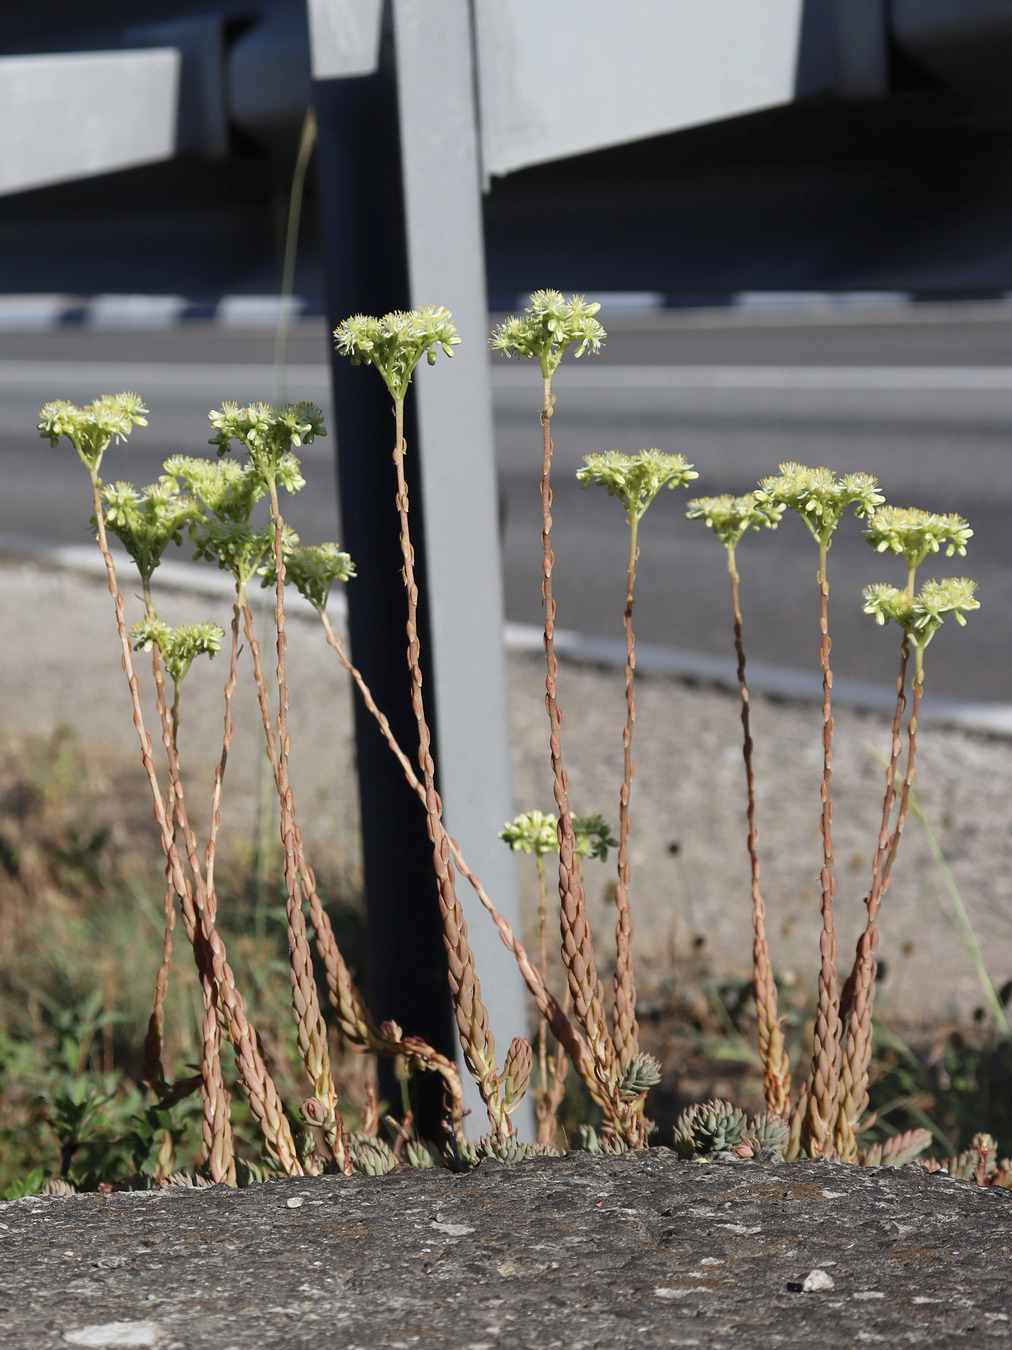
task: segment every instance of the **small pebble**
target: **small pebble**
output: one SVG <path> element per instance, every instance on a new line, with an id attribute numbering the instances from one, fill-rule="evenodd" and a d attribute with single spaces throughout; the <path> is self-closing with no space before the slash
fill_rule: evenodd
<path id="1" fill-rule="evenodd" d="M 286 1202 L 286 1207 L 294 1209 L 301 1207 L 304 1203 L 304 1198 L 297 1196 L 289 1198 Z"/>
<path id="2" fill-rule="evenodd" d="M 824 1270 L 817 1268 L 809 1272 L 803 1281 L 802 1288 L 803 1292 L 813 1292 L 829 1290 L 835 1288 L 835 1283 L 831 1276 Z"/>

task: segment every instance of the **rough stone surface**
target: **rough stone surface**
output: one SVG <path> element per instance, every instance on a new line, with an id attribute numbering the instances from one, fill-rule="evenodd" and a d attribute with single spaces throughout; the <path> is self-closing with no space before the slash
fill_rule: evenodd
<path id="1" fill-rule="evenodd" d="M 644 1155 L 604 1159 L 575 1154 L 506 1168 L 488 1161 L 468 1175 L 402 1171 L 383 1178 L 290 1179 L 251 1187 L 23 1199 L 0 1206 L 0 1343 L 9 1350 L 45 1350 L 66 1345 L 191 1350 L 285 1347 L 352 1350 L 432 1346 L 463 1350 L 704 1346 L 985 1346 L 1012 1341 L 1012 1195 L 910 1169 L 850 1168 L 823 1162 L 681 1162 L 664 1148 Z"/>

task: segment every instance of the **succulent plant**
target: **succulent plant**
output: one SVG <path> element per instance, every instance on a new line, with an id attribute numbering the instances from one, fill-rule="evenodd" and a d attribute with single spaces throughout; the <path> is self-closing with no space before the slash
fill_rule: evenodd
<path id="1" fill-rule="evenodd" d="M 742 1144 L 748 1128 L 748 1122 L 744 1112 L 723 1100 L 713 1099 L 704 1103 L 692 1105 L 683 1111 L 676 1122 L 674 1140 L 675 1151 L 683 1158 L 730 1151 Z"/>
<path id="2" fill-rule="evenodd" d="M 377 1136 L 368 1135 L 361 1132 L 353 1132 L 348 1135 L 346 1141 L 347 1148 L 354 1171 L 367 1176 L 381 1176 L 390 1172 L 399 1164 L 392 1148 Z"/>
<path id="3" fill-rule="evenodd" d="M 450 1170 L 459 1171 L 469 1170 L 487 1158 L 495 1159 L 508 1166 L 537 1157 L 561 1157 L 558 1150 L 547 1144 L 521 1141 L 516 1135 L 505 1136 L 490 1133 L 482 1136 L 476 1141 L 467 1139 L 457 1142 L 455 1151 L 451 1148 L 445 1156 Z"/>

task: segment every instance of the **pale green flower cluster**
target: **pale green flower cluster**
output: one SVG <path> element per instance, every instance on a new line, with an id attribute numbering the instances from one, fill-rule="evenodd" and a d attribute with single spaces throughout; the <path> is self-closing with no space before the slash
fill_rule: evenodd
<path id="1" fill-rule="evenodd" d="M 216 562 L 219 568 L 230 572 L 236 582 L 239 593 L 243 593 L 251 578 L 262 565 L 274 547 L 275 529 L 270 523 L 256 530 L 243 522 L 206 517 L 190 526 L 190 539 L 194 547 L 194 558 Z M 285 524 L 282 530 L 282 549 L 293 548 L 299 537 Z"/>
<path id="2" fill-rule="evenodd" d="M 496 328 L 490 339 L 491 347 L 509 357 L 513 354 L 539 358 L 544 379 L 551 379 L 569 345 L 577 344 L 574 356 L 578 358 L 588 351 L 597 354 L 606 336 L 604 328 L 594 317 L 601 307 L 598 303 L 587 303 L 583 296 L 573 295 L 567 298 L 556 290 L 541 290 L 532 294 L 530 303 L 523 316 L 510 316 Z"/>
<path id="3" fill-rule="evenodd" d="M 639 520 L 661 489 L 682 487 L 698 477 L 691 464 L 678 454 L 668 454 L 653 448 L 631 456 L 616 452 L 584 456 L 584 465 L 575 475 L 584 487 L 594 484 L 604 486 L 610 496 L 616 496 L 622 501 L 630 521 Z"/>
<path id="4" fill-rule="evenodd" d="M 555 817 L 546 815 L 537 809 L 519 815 L 499 832 L 499 837 L 515 852 L 533 853 L 539 858 L 558 850 L 558 824 Z M 610 826 L 599 813 L 572 816 L 577 856 L 592 857 L 606 862 L 609 848 L 616 847 L 618 842 L 612 835 Z"/>
<path id="5" fill-rule="evenodd" d="M 688 503 L 687 514 L 688 519 L 702 519 L 717 535 L 726 548 L 734 550 L 747 529 L 776 528 L 786 508 L 784 502 L 758 501 L 755 495 L 739 496 L 723 494 L 717 496 L 693 499 Z"/>
<path id="6" fill-rule="evenodd" d="M 232 449 L 233 442 L 238 442 L 247 449 L 251 464 L 267 485 L 286 486 L 285 478 L 297 477 L 300 488 L 304 483 L 298 472 L 298 461 L 291 465 L 290 447 L 310 443 L 318 436 L 326 436 L 322 411 L 312 403 L 287 404 L 278 409 L 269 404 L 259 403 L 240 408 L 236 403 L 224 402 L 219 410 L 212 410 L 208 415 L 216 434 L 208 442 L 218 447 L 218 454 L 223 455 Z"/>
<path id="7" fill-rule="evenodd" d="M 945 546 L 947 556 L 965 556 L 967 542 L 973 534 L 966 521 L 957 514 L 938 514 L 915 508 L 902 508 L 891 506 L 879 506 L 870 518 L 869 527 L 863 535 L 878 553 L 888 551 L 895 555 L 903 555 L 909 569 L 916 569 L 929 554 L 936 554 Z"/>
<path id="8" fill-rule="evenodd" d="M 874 477 L 864 473 L 845 474 L 840 480 L 829 468 L 804 466 L 793 462 L 780 464 L 780 475 L 762 478 L 755 494 L 757 502 L 771 506 L 783 506 L 794 510 L 805 522 L 820 545 L 828 545 L 832 534 L 846 509 L 852 505 L 857 516 L 870 516 L 876 507 L 885 500 Z"/>
<path id="9" fill-rule="evenodd" d="M 220 521 L 247 522 L 254 505 L 267 493 L 267 485 L 249 462 L 242 464 L 232 459 L 212 460 L 194 456 L 174 455 L 164 462 L 165 475 L 180 478 L 192 495 L 200 501 L 208 512 Z M 304 485 L 295 455 L 284 456 L 279 469 L 283 477 L 282 486 L 292 493 Z"/>
<path id="10" fill-rule="evenodd" d="M 173 627 L 159 619 L 146 619 L 130 628 L 130 635 L 135 650 L 150 651 L 154 645 L 158 647 L 167 672 L 175 685 L 180 685 L 197 655 L 206 654 L 212 658 L 219 650 L 225 631 L 218 625 L 207 621 Z"/>
<path id="11" fill-rule="evenodd" d="M 910 596 L 906 591 L 884 583 L 877 583 L 864 589 L 864 612 L 874 616 L 880 625 L 890 620 L 897 622 L 917 648 L 923 651 L 946 617 L 951 614 L 960 625 L 965 625 L 964 613 L 979 609 L 979 603 L 975 598 L 977 583 L 967 578 L 947 578 L 924 582 L 916 596 Z"/>
<path id="12" fill-rule="evenodd" d="M 285 580 L 295 585 L 300 594 L 319 611 L 323 611 L 326 607 L 333 581 L 345 582 L 356 575 L 354 564 L 350 556 L 332 542 L 314 546 L 294 547 L 285 551 Z M 262 570 L 264 588 L 276 586 L 276 571 L 273 559 L 268 559 Z"/>
<path id="13" fill-rule="evenodd" d="M 106 395 L 81 408 L 66 401 L 49 402 L 41 409 L 38 430 L 55 447 L 63 435 L 69 440 L 93 477 L 97 474 L 103 453 L 111 442 L 125 439 L 135 425 L 146 425 L 146 409 L 137 393 L 125 392 L 118 395 Z"/>
<path id="14" fill-rule="evenodd" d="M 172 478 L 164 478 L 138 492 L 131 483 L 121 481 L 105 486 L 102 491 L 106 523 L 109 530 L 122 544 L 137 567 L 145 588 L 149 587 L 152 575 L 169 543 L 182 544 L 182 530 L 200 515 L 199 506 L 192 498 L 180 495 L 178 486 Z"/>
<path id="15" fill-rule="evenodd" d="M 337 350 L 351 359 L 353 365 L 372 364 L 378 370 L 395 402 L 403 402 L 414 370 L 423 354 L 431 366 L 435 363 L 438 348 L 452 358 L 452 348 L 460 342 L 448 308 L 428 305 L 413 311 L 394 311 L 379 318 L 363 315 L 356 315 L 342 322 L 333 333 Z"/>

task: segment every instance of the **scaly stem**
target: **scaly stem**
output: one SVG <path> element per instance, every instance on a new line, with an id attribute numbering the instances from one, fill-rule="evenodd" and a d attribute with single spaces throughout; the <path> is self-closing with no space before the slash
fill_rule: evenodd
<path id="1" fill-rule="evenodd" d="M 765 929 L 765 904 L 761 893 L 756 814 L 756 784 L 752 758 L 753 744 L 750 729 L 750 697 L 746 679 L 746 660 L 743 643 L 739 588 L 740 578 L 736 568 L 734 546 L 727 546 L 728 566 L 731 579 L 737 673 L 742 703 L 743 753 L 747 784 L 747 844 L 750 861 L 752 911 L 754 933 L 753 952 L 753 987 L 757 1018 L 760 1055 L 764 1071 L 764 1091 L 767 1110 L 772 1114 L 784 1115 L 789 1107 L 791 1084 L 789 1062 L 778 1013 L 778 998 Z"/>
<path id="2" fill-rule="evenodd" d="M 630 830 L 629 805 L 634 768 L 632 758 L 632 741 L 635 719 L 634 682 L 635 661 L 633 615 L 638 525 L 638 517 L 634 513 L 630 517 L 630 548 L 627 569 L 627 591 L 624 619 L 627 658 L 625 668 L 626 722 L 623 732 L 624 762 L 619 811 L 619 840 L 615 899 L 618 912 L 616 927 L 616 964 L 613 982 L 613 1035 L 620 1069 L 624 1070 L 639 1054 L 638 1031 L 635 1015 L 634 957 L 632 947 L 633 930 L 628 892 L 630 876 L 628 845 Z"/>
<path id="3" fill-rule="evenodd" d="M 396 440 L 394 455 L 398 488 L 396 501 L 400 522 L 400 538 L 408 611 L 407 630 L 408 640 L 407 658 L 411 679 L 411 700 L 419 738 L 418 762 L 423 774 L 428 833 L 433 846 L 433 864 L 436 875 L 453 1004 L 464 1060 L 477 1083 L 493 1129 L 505 1137 L 514 1131 L 505 1108 L 495 1062 L 495 1045 L 474 967 L 464 916 L 456 892 L 448 838 L 441 821 L 441 807 L 434 785 L 434 764 L 430 750 L 431 736 L 424 709 L 417 629 L 418 592 L 413 569 L 414 554 L 408 524 L 408 493 L 404 471 L 404 399 L 395 397 Z"/>
<path id="4" fill-rule="evenodd" d="M 166 869 L 166 886 L 163 897 L 165 920 L 163 932 L 163 950 L 162 961 L 157 972 L 144 1048 L 142 1079 L 157 1093 L 161 1096 L 167 1086 L 162 1062 L 164 1019 L 164 1003 L 167 996 L 172 957 L 172 938 L 175 922 L 175 891 L 172 886 L 168 863 Z M 174 805 L 170 783 L 166 808 L 167 816 L 170 821 L 174 819 Z"/>
<path id="5" fill-rule="evenodd" d="M 820 662 L 823 674 L 823 727 L 824 771 L 820 792 L 822 803 L 821 825 L 824 857 L 821 872 L 823 930 L 820 939 L 821 964 L 819 978 L 810 1090 L 804 1130 L 804 1144 L 811 1157 L 832 1151 L 832 1130 L 838 1103 L 841 1045 L 836 962 L 837 948 L 833 912 L 835 884 L 832 832 L 833 811 L 831 797 L 833 716 L 831 700 L 832 678 L 830 663 L 831 642 L 828 629 L 828 606 L 829 586 L 827 574 L 828 541 L 820 538 L 818 580 L 820 591 Z"/>
<path id="6" fill-rule="evenodd" d="M 284 609 L 285 570 L 282 520 L 275 481 L 269 482 L 274 538 L 274 562 L 276 577 L 275 621 L 277 636 L 277 786 L 280 803 L 280 826 L 283 846 L 292 1005 L 300 1054 L 313 1088 L 319 1111 L 314 1113 L 340 1172 L 350 1175 L 353 1169 L 347 1148 L 330 1065 L 327 1031 L 320 1007 L 303 912 L 296 835 L 294 802 L 289 779 L 290 739 L 287 728 L 288 693 L 286 673 L 287 636 Z"/>
<path id="7" fill-rule="evenodd" d="M 96 472 L 91 471 L 93 506 L 99 545 L 106 568 L 109 590 L 114 602 L 122 665 L 128 681 L 133 709 L 133 718 L 140 742 L 142 764 L 148 780 L 173 890 L 180 898 L 188 928 L 197 935 L 196 916 L 192 909 L 191 891 L 182 871 L 181 860 L 175 844 L 175 830 L 170 826 L 152 755 L 152 742 L 145 728 L 137 678 L 133 668 L 131 644 L 125 618 L 124 602 L 118 586 L 114 563 L 108 545 L 100 481 Z M 235 1168 L 228 1112 L 228 1100 L 221 1077 L 217 1015 L 219 988 L 214 978 L 206 945 L 201 940 L 194 949 L 204 1000 L 204 1063 L 202 1071 L 202 1094 L 204 1106 L 203 1140 L 205 1157 L 213 1180 L 235 1183 Z M 154 657 L 164 740 L 171 744 L 171 725 L 165 708 L 164 687 L 156 652 Z M 175 807 L 175 787 L 174 783 L 169 797 Z"/>
<path id="8" fill-rule="evenodd" d="M 216 857 L 217 838 L 220 827 L 220 806 L 222 798 L 224 776 L 233 732 L 232 703 L 238 676 L 239 628 L 242 598 L 240 593 L 233 605 L 229 672 L 224 691 L 224 706 L 222 752 L 215 770 L 211 802 L 211 818 L 208 842 L 205 851 L 206 888 L 212 905 L 216 907 L 216 894 L 214 884 L 214 868 Z"/>
<path id="9" fill-rule="evenodd" d="M 845 1124 L 837 1127 L 837 1151 L 845 1162 L 853 1159 L 844 1155 L 868 1105 L 868 1073 L 871 1057 L 874 995 L 877 966 L 875 954 L 878 943 L 877 916 L 888 879 L 882 870 L 890 839 L 890 826 L 895 799 L 895 777 L 902 748 L 901 725 L 906 703 L 905 688 L 910 639 L 904 633 L 896 689 L 897 699 L 891 729 L 891 752 L 886 774 L 880 831 L 872 864 L 872 885 L 866 900 L 867 913 L 866 926 L 858 941 L 853 967 L 841 993 L 841 1021 L 845 1034 L 840 1112 Z"/>
<path id="10" fill-rule="evenodd" d="M 532 963 L 521 941 L 515 936 L 509 923 L 498 911 L 478 878 L 469 867 L 455 839 L 447 835 L 451 855 L 458 870 L 470 884 L 495 924 L 507 949 L 512 952 L 540 1014 L 547 1022 L 560 1046 L 568 1053 L 596 1103 L 607 1111 L 607 1099 L 602 1093 L 586 1042 L 566 1015 L 569 1002 L 568 988 L 561 1008 L 547 988 L 541 973 Z M 402 767 L 407 781 L 424 806 L 426 801 L 425 788 L 393 734 L 386 717 L 378 707 L 360 672 L 348 658 L 325 612 L 322 608 L 319 613 L 327 635 L 327 640 L 344 668 L 352 677 L 366 707 L 374 717 L 389 747 Z M 258 659 L 255 644 L 251 641 L 255 668 Z"/>
<path id="11" fill-rule="evenodd" d="M 296 822 L 295 833 L 298 870 L 303 894 L 308 901 L 317 950 L 325 969 L 329 996 L 347 1045 L 357 1053 L 379 1053 L 389 1057 L 403 1055 L 409 1060 L 411 1068 L 438 1072 L 443 1077 L 449 1097 L 451 1117 L 456 1137 L 462 1138 L 463 1100 L 456 1066 L 420 1039 L 395 1034 L 392 1022 L 376 1027 L 343 959 L 327 915 L 317 891 L 314 873 L 307 863 L 301 831 Z M 258 699 L 265 736 L 267 757 L 277 786 L 279 779 L 279 767 L 266 683 L 263 676 L 259 644 L 256 636 L 253 616 L 248 606 L 243 606 L 244 626 L 251 653 Z"/>
<path id="12" fill-rule="evenodd" d="M 543 405 L 540 416 L 543 432 L 542 492 L 543 598 L 545 615 L 544 642 L 546 657 L 546 704 L 550 727 L 550 745 L 555 798 L 559 815 L 559 881 L 562 954 L 575 1011 L 587 1037 L 597 1078 L 612 1105 L 610 1115 L 619 1119 L 627 1115 L 618 1102 L 619 1071 L 615 1047 L 608 1030 L 603 1001 L 603 990 L 597 973 L 580 871 L 568 794 L 568 779 L 563 762 L 561 738 L 562 717 L 556 700 L 558 665 L 554 647 L 555 605 L 552 590 L 553 553 L 551 546 L 551 466 L 553 449 L 550 428 L 553 405 L 550 376 L 543 377 Z M 639 1144 L 639 1132 L 634 1122 L 632 1144 Z"/>

